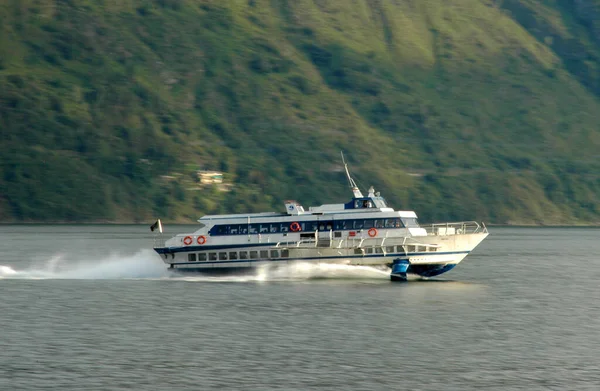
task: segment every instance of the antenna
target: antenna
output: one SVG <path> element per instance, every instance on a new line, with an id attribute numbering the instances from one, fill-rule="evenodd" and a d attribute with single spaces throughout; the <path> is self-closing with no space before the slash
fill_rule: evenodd
<path id="1" fill-rule="evenodd" d="M 340 151 L 346 174 L 351 188 L 353 192 L 355 198 L 362 198 L 363 196 L 361 192 L 355 182 L 350 175 L 347 163 L 345 161 L 344 156 L 342 151 Z"/>

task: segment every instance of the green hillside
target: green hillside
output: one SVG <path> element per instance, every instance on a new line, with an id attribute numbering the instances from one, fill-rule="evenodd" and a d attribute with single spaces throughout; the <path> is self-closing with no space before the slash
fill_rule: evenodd
<path id="1" fill-rule="evenodd" d="M 600 46 L 600 0 L 353 0 L 119 0 L 5 0 L 0 3 L 0 222 L 61 221 L 149 221 L 157 216 L 169 221 L 190 221 L 206 213 L 279 210 L 282 199 L 296 199 L 305 204 L 345 201 L 349 194 L 338 153 L 343 150 L 361 187 L 375 185 L 395 208 L 415 209 L 423 221 L 476 219 L 499 224 L 573 224 L 600 223 Z M 224 172 L 224 185 L 202 185 L 196 172 L 203 170 Z"/>

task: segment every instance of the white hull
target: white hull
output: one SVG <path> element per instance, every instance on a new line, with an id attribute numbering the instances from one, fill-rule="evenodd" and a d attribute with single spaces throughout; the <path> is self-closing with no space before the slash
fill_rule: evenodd
<path id="1" fill-rule="evenodd" d="M 294 245 L 290 246 L 279 243 L 269 243 L 247 246 L 209 246 L 200 248 L 196 246 L 167 249 L 156 249 L 162 256 L 163 261 L 171 268 L 183 272 L 210 273 L 221 273 L 251 271 L 258 268 L 284 266 L 298 262 L 309 263 L 320 263 L 391 268 L 395 262 L 405 260 L 409 262 L 412 268 L 457 265 L 488 235 L 487 231 L 478 233 L 446 235 L 430 235 L 411 239 L 403 238 L 370 239 L 361 240 L 357 239 L 334 241 L 327 247 L 316 247 L 317 242 L 311 246 Z M 259 256 L 255 259 L 247 259 L 252 252 Z M 200 254 L 204 255 L 203 260 L 199 260 Z"/>

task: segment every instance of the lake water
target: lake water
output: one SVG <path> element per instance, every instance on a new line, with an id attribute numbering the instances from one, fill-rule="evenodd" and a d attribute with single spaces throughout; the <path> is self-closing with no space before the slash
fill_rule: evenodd
<path id="1" fill-rule="evenodd" d="M 0 225 L 0 390 L 181 390 L 185 389 L 296 390 L 435 390 L 600 390 L 600 230 L 583 228 L 490 228 L 491 235 L 453 271 L 433 279 L 393 284 L 383 272 L 339 266 L 305 266 L 256 277 L 179 277 L 168 272 L 158 256 L 152 252 L 152 237 L 147 226 L 92 226 Z M 166 226 L 170 234 L 187 230 L 185 226 Z"/>

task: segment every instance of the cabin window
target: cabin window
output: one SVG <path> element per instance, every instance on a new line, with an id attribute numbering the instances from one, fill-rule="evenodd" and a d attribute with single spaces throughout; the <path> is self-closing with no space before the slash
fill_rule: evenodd
<path id="1" fill-rule="evenodd" d="M 239 225 L 235 224 L 236 225 L 217 225 L 211 230 L 211 234 L 216 235 L 229 235 L 248 234 L 248 224 Z"/>
<path id="2" fill-rule="evenodd" d="M 375 250 L 375 252 L 380 254 L 383 253 L 383 248 L 381 247 L 376 247 Z"/>
<path id="3" fill-rule="evenodd" d="M 269 231 L 269 224 L 260 224 L 259 228 L 259 232 L 262 233 L 268 233 Z"/>
<path id="4" fill-rule="evenodd" d="M 421 252 L 425 251 L 425 247 L 423 246 L 416 246 L 416 250 L 417 252 Z"/>
<path id="5" fill-rule="evenodd" d="M 364 220 L 354 220 L 353 223 L 353 228 L 356 229 L 362 229 L 364 225 Z"/>
<path id="6" fill-rule="evenodd" d="M 258 252 L 256 251 L 250 251 L 250 258 L 253 259 L 257 259 L 258 257 Z"/>
<path id="7" fill-rule="evenodd" d="M 280 224 L 270 224 L 270 229 L 269 227 L 270 233 L 278 233 L 280 230 Z"/>
<path id="8" fill-rule="evenodd" d="M 363 229 L 369 229 L 373 227 L 374 225 L 374 220 L 370 219 L 368 219 L 364 221 Z"/>
<path id="9" fill-rule="evenodd" d="M 196 254 L 194 253 L 189 253 L 188 256 L 188 261 L 191 262 L 195 262 L 196 260 Z"/>
<path id="10" fill-rule="evenodd" d="M 355 248 L 354 251 L 354 253 L 359 255 L 363 255 L 364 253 L 363 249 L 359 248 Z"/>
<path id="11" fill-rule="evenodd" d="M 348 221 L 346 220 L 342 220 L 338 221 L 335 221 L 334 224 L 334 230 L 345 230 L 351 228 L 349 227 L 348 226 Z"/>
<path id="12" fill-rule="evenodd" d="M 240 251 L 239 254 L 239 259 L 248 259 L 248 252 L 246 251 Z"/>
<path id="13" fill-rule="evenodd" d="M 260 253 L 260 257 L 261 259 L 265 259 L 268 258 L 268 251 L 266 250 L 261 250 Z"/>
<path id="14" fill-rule="evenodd" d="M 373 252 L 373 248 L 366 248 L 366 253 L 368 254 L 372 254 Z"/>
<path id="15" fill-rule="evenodd" d="M 283 223 L 281 224 L 280 225 L 280 232 L 289 232 L 290 223 Z"/>
<path id="16" fill-rule="evenodd" d="M 380 219 L 376 219 L 375 221 L 374 219 L 374 227 L 377 228 L 384 228 L 384 221 Z"/>
<path id="17" fill-rule="evenodd" d="M 278 258 L 279 256 L 279 251 L 277 250 L 271 250 L 270 253 L 270 257 L 273 258 Z"/>
<path id="18" fill-rule="evenodd" d="M 431 247 L 429 248 L 431 252 L 437 252 L 438 248 L 436 247 Z"/>
<path id="19" fill-rule="evenodd" d="M 257 224 L 250 224 L 249 227 L 249 233 L 252 234 L 256 234 L 258 233 L 259 225 Z"/>
<path id="20" fill-rule="evenodd" d="M 227 260 L 227 253 L 225 252 L 220 252 L 219 255 L 219 260 Z"/>
<path id="21" fill-rule="evenodd" d="M 340 238 L 342 237 L 342 233 L 340 232 L 334 232 L 334 237 L 336 238 Z"/>
<path id="22" fill-rule="evenodd" d="M 209 261 L 213 261 L 217 260 L 217 253 L 213 252 L 211 252 L 208 257 L 209 259 Z"/>
<path id="23" fill-rule="evenodd" d="M 205 253 L 199 253 L 198 256 L 198 261 L 206 261 L 207 259 L 207 254 Z"/>
<path id="24" fill-rule="evenodd" d="M 311 221 L 307 222 L 305 222 L 301 223 L 302 231 L 311 232 L 316 231 L 318 227 L 317 222 Z"/>
<path id="25" fill-rule="evenodd" d="M 229 252 L 229 258 L 230 260 L 234 260 L 238 259 L 237 254 L 237 252 Z"/>
<path id="26" fill-rule="evenodd" d="M 408 245 L 410 246 L 406 246 L 407 250 L 407 252 L 415 252 L 416 246 L 414 246 Z"/>
<path id="27" fill-rule="evenodd" d="M 331 222 L 320 222 L 318 225 L 318 230 L 321 231 L 331 231 L 333 228 L 333 223 Z"/>
<path id="28" fill-rule="evenodd" d="M 393 253 L 394 251 L 394 246 L 389 246 L 387 247 L 386 248 L 386 252 L 389 253 Z"/>
<path id="29" fill-rule="evenodd" d="M 289 250 L 287 249 L 283 249 L 281 252 L 281 257 L 288 258 L 289 256 Z"/>

